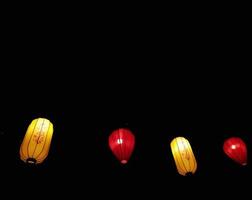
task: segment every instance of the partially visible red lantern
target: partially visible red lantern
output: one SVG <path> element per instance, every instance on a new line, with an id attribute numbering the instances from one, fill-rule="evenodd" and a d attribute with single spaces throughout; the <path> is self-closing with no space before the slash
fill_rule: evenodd
<path id="1" fill-rule="evenodd" d="M 232 159 L 236 162 L 242 165 L 246 165 L 247 163 L 247 150 L 246 145 L 242 139 L 238 137 L 234 137 L 227 139 L 224 143 L 223 148 L 224 152 Z"/>
<path id="2" fill-rule="evenodd" d="M 135 137 L 132 132 L 129 129 L 121 128 L 114 131 L 113 131 L 109 137 L 109 146 L 113 153 L 116 157 L 122 164 L 126 164 L 130 158 L 135 146 Z"/>

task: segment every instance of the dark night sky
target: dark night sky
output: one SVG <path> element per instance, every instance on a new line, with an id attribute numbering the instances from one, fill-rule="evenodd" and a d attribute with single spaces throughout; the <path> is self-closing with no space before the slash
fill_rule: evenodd
<path id="1" fill-rule="evenodd" d="M 46 36 L 38 40 L 34 34 L 28 37 L 30 43 L 11 34 L 13 45 L 6 47 L 4 64 L 10 71 L 1 73 L 1 77 L 9 77 L 1 82 L 0 137 L 0 150 L 1 162 L 0 166 L 2 190 L 12 189 L 21 195 L 30 197 L 39 196 L 70 194 L 74 197 L 80 195 L 85 196 L 89 194 L 96 198 L 100 193 L 104 198 L 150 197 L 167 197 L 174 194 L 179 194 L 181 198 L 191 196 L 203 199 L 196 191 L 202 186 L 203 195 L 216 197 L 217 193 L 237 195 L 246 193 L 246 181 L 251 182 L 251 167 L 252 130 L 250 86 L 251 82 L 250 72 L 243 69 L 242 67 L 251 65 L 246 49 L 244 37 L 230 42 L 233 37 L 221 31 L 222 26 L 217 26 L 218 32 L 208 26 L 193 35 L 196 25 L 185 26 L 185 30 L 171 33 L 173 34 L 165 41 L 153 35 L 151 41 L 145 31 L 133 32 L 122 30 L 127 37 L 120 38 L 120 31 L 111 37 L 114 42 L 92 30 L 80 40 L 62 42 L 63 36 L 53 32 L 43 32 Z M 42 165 L 34 167 L 27 166 L 19 158 L 19 148 L 27 127 L 32 120 L 38 117 L 44 117 L 51 120 L 55 129 L 49 156 Z M 170 141 L 177 136 L 185 136 L 190 142 L 198 162 L 198 170 L 193 177 L 182 177 L 177 173 L 170 149 Z M 115 129 L 120 127 L 129 127 L 136 136 L 136 148 L 128 164 L 124 167 L 115 159 L 108 147 L 108 136 Z M 230 136 L 239 136 L 246 142 L 248 149 L 248 166 L 241 167 L 225 156 L 222 149 L 223 141 Z M 16 78 L 11 70 L 13 66 L 23 66 L 14 72 L 21 75 Z M 24 66 L 32 67 L 32 72 Z M 188 34 L 184 35 L 186 29 Z"/>

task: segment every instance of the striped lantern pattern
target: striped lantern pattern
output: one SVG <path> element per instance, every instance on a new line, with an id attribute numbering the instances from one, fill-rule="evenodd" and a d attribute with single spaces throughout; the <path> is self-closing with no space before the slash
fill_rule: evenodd
<path id="1" fill-rule="evenodd" d="M 20 159 L 27 163 L 36 164 L 42 163 L 48 155 L 51 143 L 53 132 L 53 125 L 48 119 L 42 118 L 37 118 L 39 119 L 34 119 L 29 126 L 27 130 L 22 143 L 20 147 Z"/>
<path id="2" fill-rule="evenodd" d="M 193 152 L 191 146 L 189 142 L 186 138 L 182 137 L 175 137 L 177 138 L 173 139 L 170 145 L 177 169 L 178 173 L 184 176 L 195 173 L 197 168 L 197 163 Z"/>
<path id="3" fill-rule="evenodd" d="M 115 156 L 122 164 L 126 164 L 130 158 L 133 152 L 135 145 L 135 137 L 132 132 L 129 129 L 121 128 L 112 132 L 110 136 L 109 137 L 109 146 Z"/>
<path id="4" fill-rule="evenodd" d="M 238 163 L 242 165 L 247 165 L 247 149 L 246 145 L 242 139 L 238 137 L 231 137 L 224 142 L 223 149 L 226 155 L 233 160 Z"/>

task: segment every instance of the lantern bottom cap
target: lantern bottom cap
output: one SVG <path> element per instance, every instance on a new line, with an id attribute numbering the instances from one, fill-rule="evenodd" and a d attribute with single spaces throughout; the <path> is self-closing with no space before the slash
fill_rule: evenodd
<path id="1" fill-rule="evenodd" d="M 241 164 L 244 166 L 248 165 L 247 164 L 247 162 Z"/>
<path id="2" fill-rule="evenodd" d="M 127 162 L 127 160 L 121 160 L 122 165 L 123 164 L 126 164 Z"/>
<path id="3" fill-rule="evenodd" d="M 26 161 L 26 163 L 31 164 L 36 164 L 37 163 L 36 159 L 32 158 L 28 158 Z"/>

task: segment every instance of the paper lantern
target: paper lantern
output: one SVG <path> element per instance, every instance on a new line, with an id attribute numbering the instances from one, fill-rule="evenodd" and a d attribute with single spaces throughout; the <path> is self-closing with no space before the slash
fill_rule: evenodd
<path id="1" fill-rule="evenodd" d="M 110 136 L 109 137 L 109 146 L 113 153 L 116 157 L 122 164 L 126 164 L 130 158 L 134 149 L 135 145 L 135 137 L 131 131 L 127 129 L 123 128 L 121 128 L 112 132 Z"/>
<path id="2" fill-rule="evenodd" d="M 236 162 L 242 165 L 246 165 L 247 163 L 247 150 L 246 145 L 242 139 L 238 137 L 233 137 L 228 139 L 224 142 L 223 149 L 226 155 Z"/>
<path id="3" fill-rule="evenodd" d="M 186 175 L 193 174 L 195 173 L 197 168 L 197 163 L 194 154 L 190 145 L 189 141 L 183 137 L 178 137 L 174 139 L 173 139 L 170 145 L 177 169 L 178 173 L 184 176 Z"/>
<path id="4" fill-rule="evenodd" d="M 34 119 L 29 126 L 27 130 L 20 148 L 20 159 L 27 163 L 38 164 L 43 162 L 47 156 L 49 152 L 52 137 L 53 133 L 53 124 L 48 120 L 44 118 L 37 118 L 39 119 Z"/>

